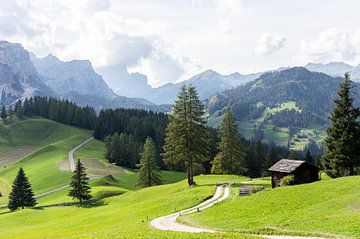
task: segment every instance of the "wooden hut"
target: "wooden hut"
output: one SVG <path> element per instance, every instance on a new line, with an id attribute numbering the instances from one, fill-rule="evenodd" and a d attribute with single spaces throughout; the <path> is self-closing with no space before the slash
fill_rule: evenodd
<path id="1" fill-rule="evenodd" d="M 271 173 L 272 179 L 272 187 L 275 188 L 281 186 L 281 179 L 286 176 L 290 175 L 294 175 L 294 180 L 292 184 L 300 184 L 313 182 L 319 180 L 319 168 L 312 164 L 305 161 L 297 160 L 282 159 L 276 163 L 270 168 L 267 170 Z"/>

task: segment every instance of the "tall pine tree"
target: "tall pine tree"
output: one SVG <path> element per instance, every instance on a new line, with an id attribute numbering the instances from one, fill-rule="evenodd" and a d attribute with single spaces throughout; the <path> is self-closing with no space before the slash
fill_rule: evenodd
<path id="1" fill-rule="evenodd" d="M 339 96 L 334 100 L 335 106 L 330 117 L 331 125 L 327 130 L 327 136 L 325 140 L 326 150 L 322 158 L 322 163 L 326 172 L 333 177 L 338 177 L 356 174 L 356 170 L 360 165 L 360 125 L 358 121 L 359 114 L 359 110 L 353 106 L 353 99 L 351 96 L 352 82 L 348 74 L 345 74 L 345 77 L 343 81 L 340 85 L 340 89 L 337 94 Z"/>
<path id="2" fill-rule="evenodd" d="M 6 109 L 4 105 L 2 105 L 0 116 L 3 121 L 5 122 L 5 120 L 7 116 L 7 114 Z"/>
<path id="3" fill-rule="evenodd" d="M 12 186 L 12 190 L 9 196 L 9 200 L 8 207 L 11 211 L 18 209 L 18 208 L 31 207 L 35 206 L 37 203 L 31 188 L 31 184 L 26 176 L 24 171 L 22 167 L 19 170 L 17 175 L 14 181 Z"/>
<path id="4" fill-rule="evenodd" d="M 205 124 L 204 114 L 205 115 L 204 107 L 199 99 L 196 90 L 193 86 L 189 86 L 188 88 L 184 85 L 181 89 L 170 116 L 170 121 L 167 127 L 164 147 L 164 153 L 163 155 L 165 163 L 171 166 L 183 166 L 186 168 L 188 181 L 189 186 L 195 184 L 193 177 L 194 177 L 195 169 L 202 165 L 200 164 L 208 159 L 211 152 L 209 134 Z"/>
<path id="5" fill-rule="evenodd" d="M 89 201 L 92 197 L 90 193 L 91 189 L 89 185 L 89 179 L 87 176 L 85 168 L 81 162 L 80 159 L 78 159 L 75 170 L 73 174 L 71 184 L 70 182 L 71 189 L 68 195 L 73 197 L 74 200 L 78 200 L 81 204 L 85 201 Z"/>
<path id="6" fill-rule="evenodd" d="M 220 133 L 219 153 L 217 154 L 212 162 L 212 166 L 211 173 L 228 174 L 243 174 L 245 171 L 245 154 L 243 146 L 241 140 L 240 135 L 237 131 L 237 124 L 233 116 L 231 109 L 227 108 L 224 115 L 221 126 Z"/>
<path id="7" fill-rule="evenodd" d="M 144 149 L 141 155 L 140 166 L 138 182 L 138 185 L 145 187 L 148 187 L 156 185 L 162 184 L 162 181 L 159 168 L 156 163 L 156 158 L 157 154 L 154 142 L 153 141 L 150 137 L 148 137 L 145 142 L 144 147 Z"/>

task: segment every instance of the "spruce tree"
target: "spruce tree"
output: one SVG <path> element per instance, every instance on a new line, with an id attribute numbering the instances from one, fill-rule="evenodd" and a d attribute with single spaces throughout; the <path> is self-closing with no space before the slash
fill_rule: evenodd
<path id="1" fill-rule="evenodd" d="M 9 200 L 8 207 L 11 211 L 18 209 L 18 208 L 31 207 L 35 206 L 37 203 L 31 188 L 31 185 L 28 179 L 25 174 L 25 173 L 21 166 L 20 168 L 12 186 L 12 190 L 9 196 Z"/>
<path id="2" fill-rule="evenodd" d="M 268 169 L 272 166 L 278 161 L 279 161 L 279 158 L 276 147 L 273 145 L 270 149 L 265 163 L 264 165 L 263 172 L 265 176 L 267 173 L 267 169 Z"/>
<path id="3" fill-rule="evenodd" d="M 138 185 L 145 187 L 150 187 L 156 185 L 162 184 L 162 181 L 159 168 L 156 163 L 156 156 L 157 154 L 154 142 L 153 141 L 150 137 L 148 137 L 145 142 L 143 151 L 141 155 L 140 166 L 138 182 Z"/>
<path id="4" fill-rule="evenodd" d="M 353 106 L 353 99 L 351 96 L 352 82 L 348 74 L 345 74 L 345 77 L 343 81 L 340 85 L 340 89 L 337 94 L 339 96 L 334 100 L 335 106 L 330 116 L 331 124 L 327 131 L 327 135 L 325 139 L 326 150 L 321 160 L 325 170 L 330 177 L 338 177 L 356 174 L 356 170 L 360 165 L 360 125 L 358 121 L 359 109 Z"/>
<path id="5" fill-rule="evenodd" d="M 308 162 L 312 164 L 315 164 L 315 161 L 310 152 L 310 150 L 307 150 L 304 158 L 304 161 Z"/>
<path id="6" fill-rule="evenodd" d="M 233 116 L 231 109 L 227 108 L 225 112 L 224 117 L 221 124 L 220 133 L 219 153 L 217 154 L 212 162 L 212 166 L 211 173 L 228 174 L 243 174 L 245 171 L 244 161 L 245 159 L 245 154 L 241 140 L 240 135 L 237 131 L 237 124 Z"/>
<path id="7" fill-rule="evenodd" d="M 5 120 L 7 116 L 7 114 L 6 109 L 4 105 L 2 105 L 0 116 L 3 121 L 5 122 Z"/>
<path id="8" fill-rule="evenodd" d="M 196 90 L 193 86 L 189 86 L 188 88 L 184 85 L 181 89 L 172 111 L 169 117 L 169 123 L 167 127 L 164 148 L 164 153 L 163 155 L 165 163 L 169 166 L 178 166 L 180 165 L 185 167 L 187 171 L 188 184 L 190 186 L 195 184 L 193 177 L 194 177 L 194 168 L 198 168 L 202 162 L 206 161 L 210 156 L 211 151 L 210 146 L 209 133 L 205 125 L 204 115 L 205 115 L 204 107 L 199 99 Z"/>
<path id="9" fill-rule="evenodd" d="M 24 108 L 21 101 L 19 99 L 15 105 L 15 113 L 18 119 L 23 119 L 24 117 Z"/>
<path id="10" fill-rule="evenodd" d="M 79 158 L 76 165 L 76 168 L 73 174 L 71 183 L 70 184 L 71 189 L 68 194 L 68 195 L 73 197 L 74 200 L 78 200 L 81 204 L 85 201 L 89 201 L 92 197 L 90 193 L 91 189 L 89 185 L 89 179 L 87 176 L 85 168 L 81 162 Z"/>

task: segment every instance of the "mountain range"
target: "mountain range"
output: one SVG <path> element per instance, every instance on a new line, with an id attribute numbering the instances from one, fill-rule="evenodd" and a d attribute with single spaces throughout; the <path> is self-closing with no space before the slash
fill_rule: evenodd
<path id="1" fill-rule="evenodd" d="M 343 77 L 345 73 L 349 73 L 353 81 L 360 81 L 360 65 L 354 66 L 347 64 L 343 62 L 331 62 L 326 64 L 318 63 L 310 63 L 304 66 L 306 68 L 311 71 L 324 73 L 333 76 L 339 76 Z"/>
<path id="2" fill-rule="evenodd" d="M 33 54 L 29 53 L 21 44 L 16 44 L 5 41 L 0 41 L 0 78 L 1 104 L 8 105 L 14 104 L 17 100 L 31 97 L 37 95 L 54 97 L 71 100 L 80 105 L 88 105 L 92 106 L 98 111 L 104 108 L 137 108 L 160 111 L 168 111 L 170 106 L 159 106 L 145 99 L 131 98 L 120 96 L 114 93 L 100 75 L 95 72 L 90 61 L 84 60 L 75 60 L 67 62 L 61 61 L 53 55 L 49 55 L 43 58 L 38 58 Z"/>

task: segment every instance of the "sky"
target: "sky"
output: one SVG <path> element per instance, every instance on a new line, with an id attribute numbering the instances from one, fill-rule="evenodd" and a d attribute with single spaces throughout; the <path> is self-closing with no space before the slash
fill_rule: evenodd
<path id="1" fill-rule="evenodd" d="M 149 82 L 152 86 L 158 86 L 166 83 L 184 80 L 204 70 L 211 69 L 223 74 L 238 72 L 244 74 L 274 69 L 281 67 L 304 65 L 309 62 L 322 63 L 341 61 L 354 65 L 360 64 L 360 1 L 354 0 L 243 0 L 90 0 L 0 0 L 0 39 L 20 43 L 28 50 L 41 57 L 51 53 L 63 60 L 82 59 L 89 59 L 95 68 L 110 66 L 125 65 L 130 72 L 139 72 L 147 75 Z"/>

